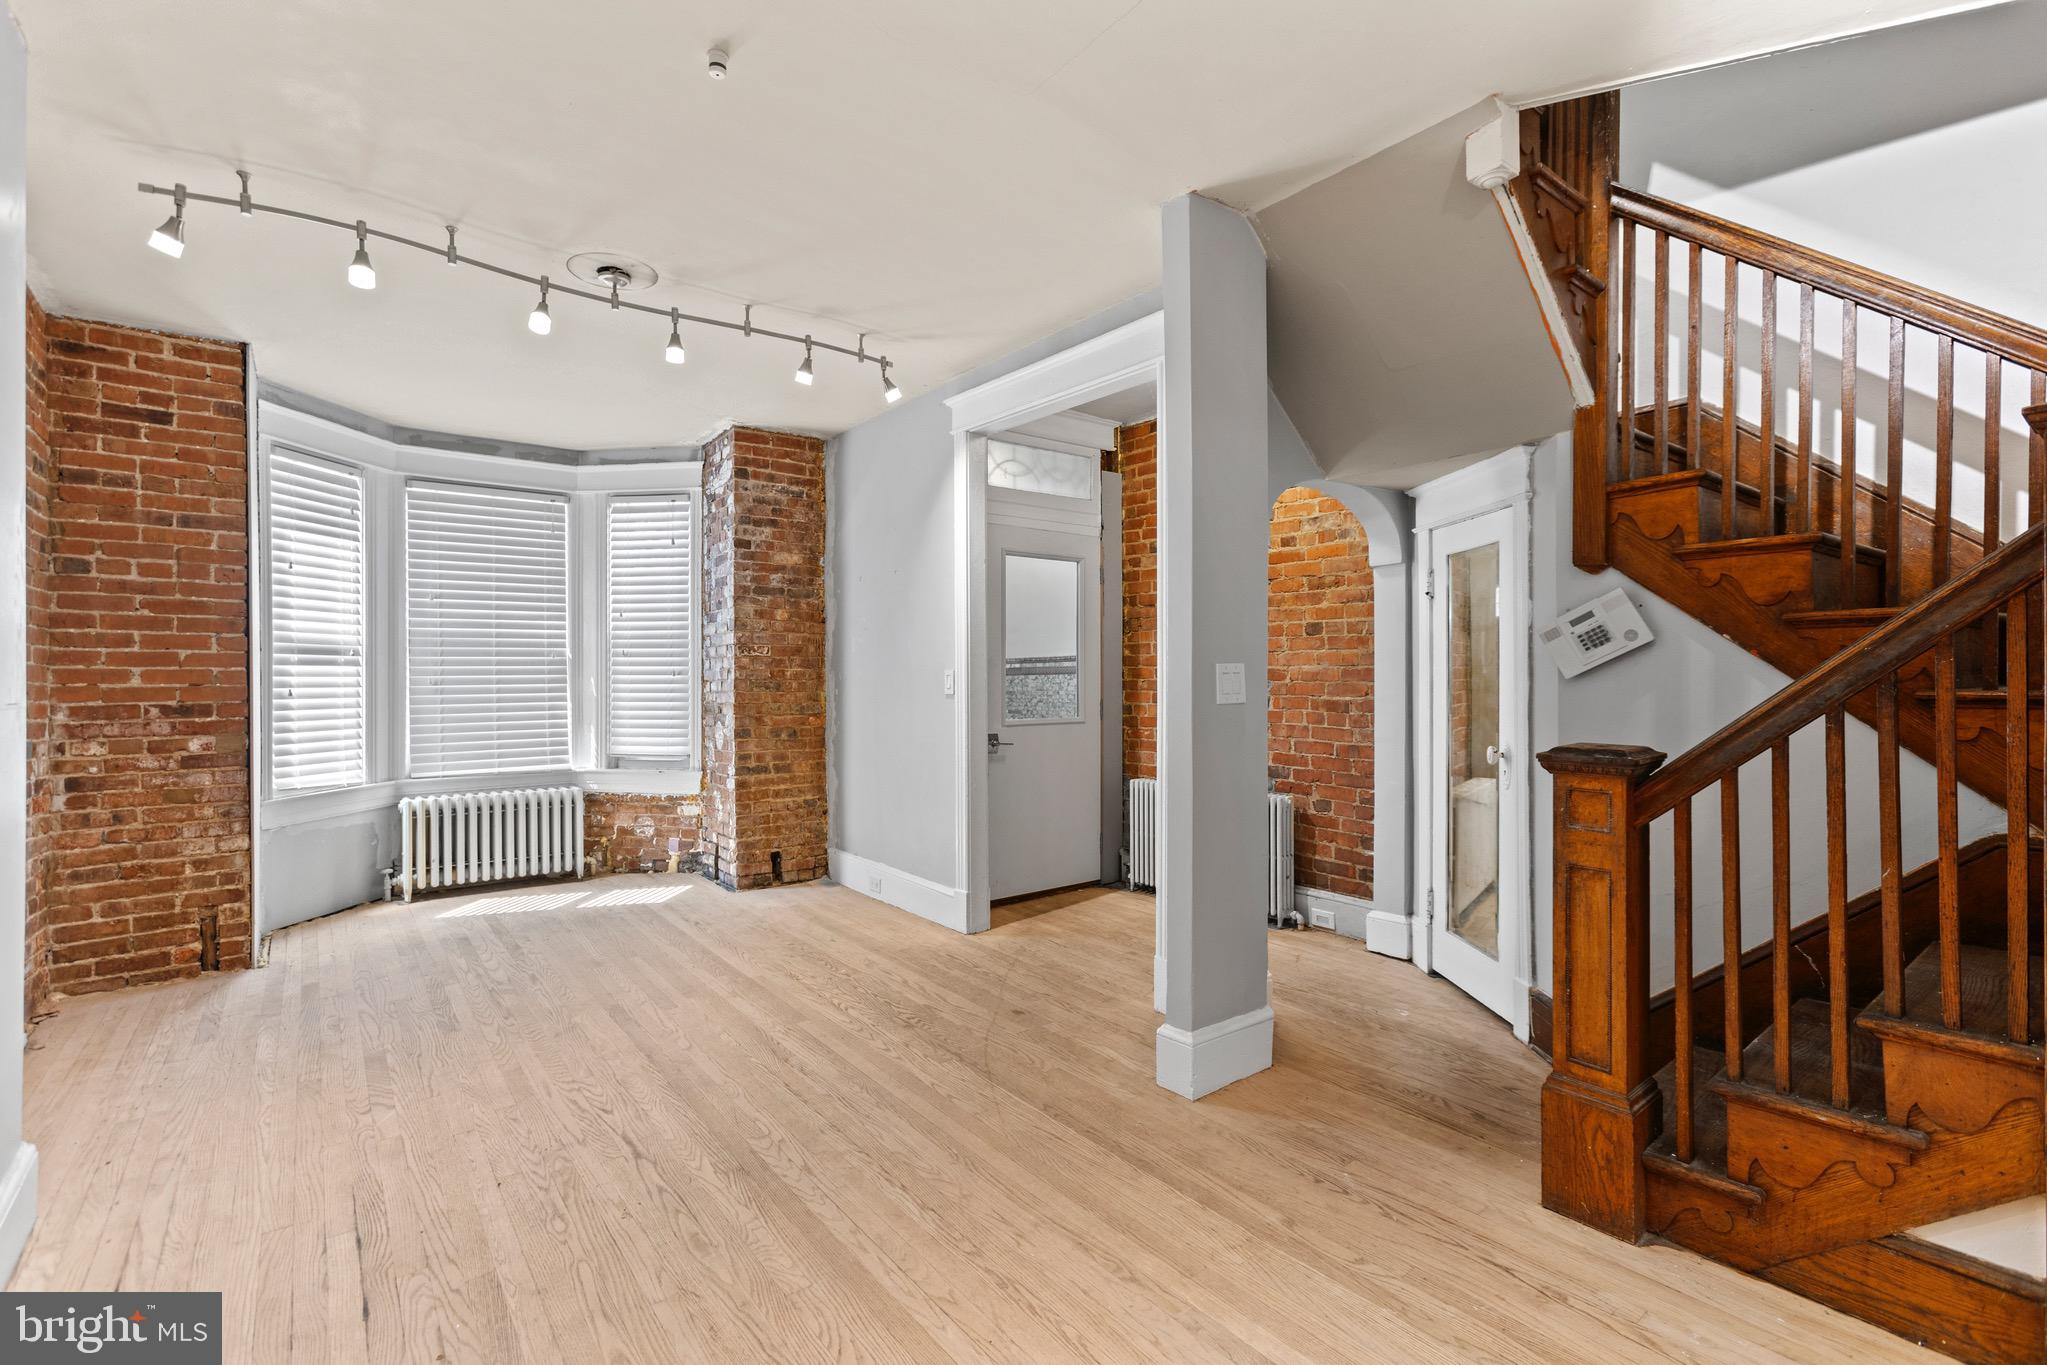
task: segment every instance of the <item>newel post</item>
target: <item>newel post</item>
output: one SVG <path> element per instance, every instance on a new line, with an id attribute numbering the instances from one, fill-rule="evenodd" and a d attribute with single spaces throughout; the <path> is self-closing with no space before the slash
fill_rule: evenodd
<path id="1" fill-rule="evenodd" d="M 1646 1180 L 1641 1157 L 1660 1124 L 1660 1097 L 1647 1061 L 1646 1034 L 1648 1003 L 1647 828 L 1637 828 L 1633 807 L 1636 790 L 1666 759 L 1662 752 L 1638 746 L 1571 744 L 1538 755 L 1553 778 L 1553 1069 L 1542 1090 L 1542 1193 L 1545 1207 L 1629 1241 L 1641 1240 L 1646 1222 Z"/>

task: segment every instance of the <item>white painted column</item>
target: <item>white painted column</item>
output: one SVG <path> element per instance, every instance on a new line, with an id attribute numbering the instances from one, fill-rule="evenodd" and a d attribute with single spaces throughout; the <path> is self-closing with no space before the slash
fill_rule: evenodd
<path id="1" fill-rule="evenodd" d="M 1183 195 L 1162 209 L 1165 335 L 1158 461 L 1160 903 L 1166 1022 L 1157 1030 L 1157 1083 L 1195 1099 L 1271 1065 L 1272 1019 L 1267 990 L 1264 797 L 1267 783 L 1267 566 L 1271 501 L 1267 485 L 1268 410 L 1265 256 L 1255 233 L 1243 216 L 1209 199 Z"/>
<path id="2" fill-rule="evenodd" d="M 37 1153 L 22 1135 L 25 959 L 26 735 L 25 320 L 26 260 L 25 106 L 26 56 L 21 35 L 4 3 L 0 3 L 0 566 L 0 729 L 0 782 L 12 796 L 0 805 L 0 983 L 4 983 L 9 1021 L 0 1031 L 0 1284 L 11 1276 L 35 1216 Z"/>

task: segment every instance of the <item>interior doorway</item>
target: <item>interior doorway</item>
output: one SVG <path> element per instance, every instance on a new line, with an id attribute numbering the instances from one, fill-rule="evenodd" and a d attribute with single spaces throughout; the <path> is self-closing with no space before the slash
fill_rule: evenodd
<path id="1" fill-rule="evenodd" d="M 1498 502 L 1481 472 L 1417 501 L 1431 521 L 1418 529 L 1426 565 L 1420 616 L 1426 646 L 1417 653 L 1426 708 L 1420 776 L 1426 965 L 1526 1035 L 1532 942 L 1527 846 L 1531 810 L 1525 739 L 1528 708 L 1528 573 L 1525 499 Z"/>
<path id="2" fill-rule="evenodd" d="M 1074 423 L 1075 442 L 1029 432 L 1003 433 L 988 439 L 986 662 L 990 898 L 998 901 L 1101 881 L 1104 818 L 1105 681 L 1115 664 L 1104 648 L 1102 451 L 1087 444 L 1086 424 Z"/>

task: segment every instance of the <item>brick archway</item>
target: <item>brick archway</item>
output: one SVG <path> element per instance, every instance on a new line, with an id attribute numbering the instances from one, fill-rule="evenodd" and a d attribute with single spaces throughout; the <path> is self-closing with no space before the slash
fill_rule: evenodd
<path id="1" fill-rule="evenodd" d="M 1294 797 L 1297 885 L 1368 901 L 1373 895 L 1374 576 L 1365 529 L 1357 516 L 1334 497 L 1298 486 L 1282 493 L 1274 504 L 1268 564 L 1269 778 L 1274 790 Z"/>

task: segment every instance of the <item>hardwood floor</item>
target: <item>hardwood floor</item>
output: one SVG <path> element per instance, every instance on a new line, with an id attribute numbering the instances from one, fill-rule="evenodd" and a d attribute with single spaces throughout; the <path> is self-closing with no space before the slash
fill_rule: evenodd
<path id="1" fill-rule="evenodd" d="M 1879 1331 L 1680 1251 L 1624 1247 L 1538 1207 L 1537 1058 L 1453 989 L 1326 933 L 1273 936 L 1276 1068 L 1193 1105 L 1154 1086 L 1150 899 L 1117 892 L 1072 892 L 970 940 L 833 886 L 730 895 L 694 878 L 622 878 L 357 910 L 278 933 L 265 969 L 72 1001 L 35 1031 L 28 1063 L 28 1130 L 42 1154 L 41 1217 L 12 1289 L 223 1289 L 229 1360 L 256 1362 L 994 1360 L 1334 1361 L 1935 1359 Z"/>

